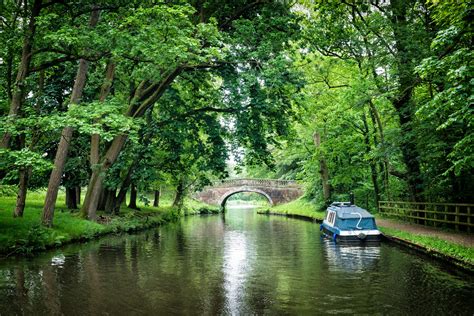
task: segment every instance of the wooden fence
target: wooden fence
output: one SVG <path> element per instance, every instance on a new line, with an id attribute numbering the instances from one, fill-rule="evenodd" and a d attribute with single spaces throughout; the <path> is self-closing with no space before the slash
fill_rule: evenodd
<path id="1" fill-rule="evenodd" d="M 379 201 L 379 212 L 384 215 L 397 217 L 403 219 L 419 224 L 430 226 L 451 228 L 459 231 L 472 232 L 474 225 L 472 210 L 474 209 L 474 204 L 439 203 L 413 202 L 391 201 Z"/>

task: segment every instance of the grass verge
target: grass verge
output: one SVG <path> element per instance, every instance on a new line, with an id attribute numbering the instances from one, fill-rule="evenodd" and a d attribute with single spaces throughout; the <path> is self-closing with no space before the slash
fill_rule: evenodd
<path id="1" fill-rule="evenodd" d="M 282 205 L 275 206 L 269 209 L 263 208 L 258 211 L 259 214 L 268 214 L 281 215 L 294 216 L 305 217 L 309 219 L 315 220 L 322 221 L 324 217 L 324 211 L 320 211 L 318 206 L 302 198 L 293 201 Z"/>
<path id="2" fill-rule="evenodd" d="M 51 229 L 40 225 L 44 196 L 44 192 L 31 192 L 28 196 L 23 218 L 12 218 L 13 210 L 15 206 L 15 197 L 0 197 L 0 256 L 24 255 L 74 242 L 85 241 L 107 234 L 137 231 L 157 226 L 177 219 L 184 215 L 218 213 L 219 209 L 197 201 L 187 199 L 181 211 L 170 206 L 171 201 L 162 201 L 162 207 L 152 207 L 139 205 L 140 211 L 133 210 L 125 207 L 121 208 L 120 214 L 114 215 L 98 212 L 99 222 L 92 222 L 81 218 L 78 211 L 69 211 L 63 203 L 64 197 L 60 195 L 55 210 L 54 225 Z"/>
<path id="3" fill-rule="evenodd" d="M 422 247 L 426 249 L 428 253 L 434 251 L 446 256 L 454 258 L 465 264 L 474 266 L 474 248 L 461 245 L 444 240 L 440 238 L 428 236 L 422 236 L 408 232 L 403 231 L 396 229 L 384 227 L 379 227 L 379 230 L 385 235 L 394 237 Z"/>

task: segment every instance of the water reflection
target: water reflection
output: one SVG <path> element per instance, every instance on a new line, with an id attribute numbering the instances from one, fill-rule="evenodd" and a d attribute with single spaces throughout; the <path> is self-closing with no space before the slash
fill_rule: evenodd
<path id="1" fill-rule="evenodd" d="M 339 244 L 324 237 L 322 244 L 323 246 L 324 256 L 327 260 L 329 271 L 339 271 L 351 273 L 364 273 L 367 271 L 371 271 L 378 264 L 380 257 L 380 244 L 373 245 L 353 244 Z"/>
<path id="2" fill-rule="evenodd" d="M 236 231 L 232 231 L 225 234 L 224 246 L 225 244 L 224 253 L 224 263 L 223 267 L 224 273 L 224 286 L 226 294 L 226 300 L 227 312 L 234 314 L 238 313 L 243 300 L 244 290 L 244 284 L 249 273 L 250 267 L 250 262 L 248 261 L 247 250 L 247 243 L 245 235 L 243 232 Z"/>
<path id="3" fill-rule="evenodd" d="M 65 262 L 66 257 L 62 254 L 58 254 L 58 255 L 53 256 L 51 260 L 51 265 L 55 266 L 62 267 Z"/>
<path id="4" fill-rule="evenodd" d="M 45 253 L 33 259 L 0 260 L 0 315 L 111 315 L 196 314 L 320 314 L 337 313 L 360 314 L 472 314 L 474 307 L 472 296 L 474 288 L 472 275 L 454 274 L 446 267 L 383 243 L 378 247 L 346 247 L 320 238 L 318 224 L 279 217 L 260 216 L 251 211 L 229 210 L 224 218 L 220 216 L 191 217 L 177 223 L 144 233 L 106 238 L 95 242 L 67 247 L 59 251 Z"/>

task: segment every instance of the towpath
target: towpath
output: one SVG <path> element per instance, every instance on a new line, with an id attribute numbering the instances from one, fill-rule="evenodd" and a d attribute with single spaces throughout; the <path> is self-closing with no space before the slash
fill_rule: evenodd
<path id="1" fill-rule="evenodd" d="M 391 228 L 412 233 L 427 236 L 433 237 L 437 237 L 444 240 L 458 244 L 469 247 L 474 247 L 474 235 L 461 233 L 444 231 L 436 228 L 428 227 L 420 225 L 408 223 L 404 223 L 394 220 L 378 218 L 376 220 L 378 226 L 384 227 Z"/>

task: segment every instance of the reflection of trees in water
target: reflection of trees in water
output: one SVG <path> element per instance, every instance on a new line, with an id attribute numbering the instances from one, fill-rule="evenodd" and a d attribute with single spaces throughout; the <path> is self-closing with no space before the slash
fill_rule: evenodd
<path id="1" fill-rule="evenodd" d="M 153 310 L 146 300 L 141 300 L 145 295 L 145 291 L 139 287 L 139 245 L 147 245 L 137 239 L 154 240 L 147 235 L 127 236 L 123 238 L 107 238 L 98 242 L 93 242 L 86 245 L 82 245 L 85 249 L 70 255 L 59 253 L 45 253 L 34 259 L 32 264 L 26 259 L 20 259 L 16 263 L 9 262 L 11 268 L 1 269 L 2 284 L 9 284 L 10 290 L 5 287 L 0 288 L 0 304 L 5 314 L 43 314 L 52 315 L 67 314 L 73 311 L 82 314 L 100 314 L 115 311 L 120 314 L 126 311 L 130 304 L 134 304 L 138 301 L 143 310 Z"/>
<path id="2" fill-rule="evenodd" d="M 430 302 L 424 311 L 428 314 L 451 309 L 459 313 L 473 305 L 469 299 L 473 289 L 469 280 L 446 274 L 436 265 L 383 243 L 380 247 L 345 246 L 319 237 L 316 225 L 287 218 L 259 216 L 252 211 L 245 215 L 229 212 L 225 221 L 219 216 L 189 218 L 148 233 L 109 238 L 41 255 L 33 259 L 20 259 L 0 262 L 0 303 L 2 315 L 19 314 L 49 315 L 66 314 L 157 314 L 220 314 L 233 311 L 240 314 L 266 313 L 273 314 L 292 314 L 349 310 L 368 314 L 377 312 L 406 314 L 420 310 L 420 302 Z M 227 309 L 229 294 L 234 294 L 233 309 Z"/>

